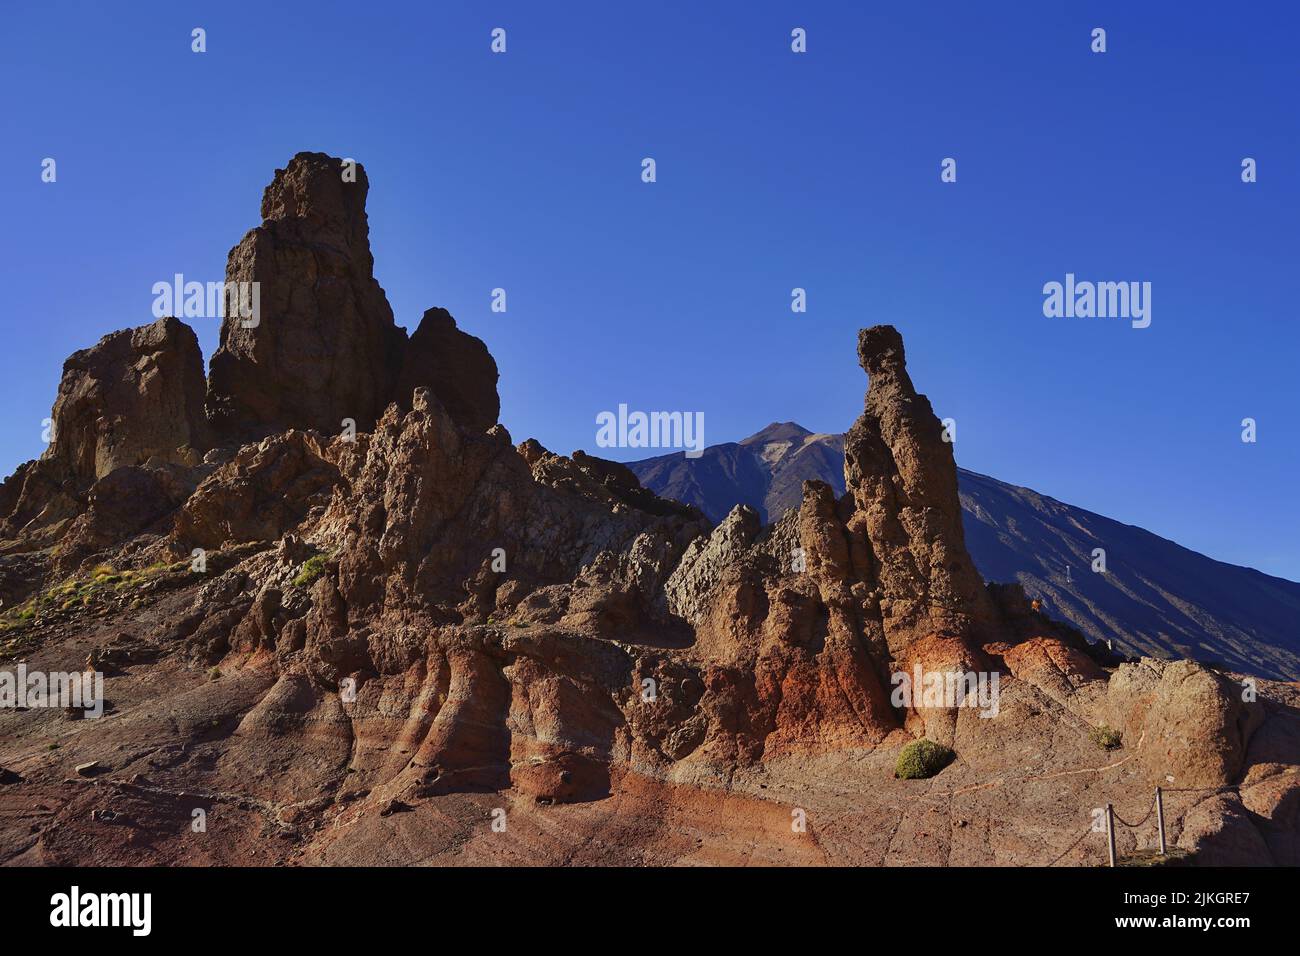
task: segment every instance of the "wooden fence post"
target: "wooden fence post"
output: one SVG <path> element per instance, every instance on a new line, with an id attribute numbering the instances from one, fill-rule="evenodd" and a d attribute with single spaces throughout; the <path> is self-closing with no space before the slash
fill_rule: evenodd
<path id="1" fill-rule="evenodd" d="M 1162 856 L 1167 855 L 1167 849 L 1165 828 L 1163 811 L 1162 788 L 1157 786 L 1156 791 L 1156 810 L 1159 835 L 1159 849 Z"/>
<path id="2" fill-rule="evenodd" d="M 1109 866 L 1113 868 L 1117 866 L 1114 815 L 1113 804 L 1107 802 L 1106 809 L 1106 826 L 1108 850 Z"/>

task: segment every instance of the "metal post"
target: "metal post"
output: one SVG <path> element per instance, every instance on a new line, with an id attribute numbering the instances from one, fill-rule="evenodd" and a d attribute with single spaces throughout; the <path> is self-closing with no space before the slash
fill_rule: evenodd
<path id="1" fill-rule="evenodd" d="M 1159 837 L 1159 844 L 1160 854 L 1164 857 L 1167 853 L 1167 849 L 1163 810 L 1162 788 L 1156 787 L 1156 808 Z"/>
<path id="2" fill-rule="evenodd" d="M 1108 848 L 1109 866 L 1113 868 L 1117 866 L 1115 833 L 1113 805 L 1107 802 L 1106 809 L 1107 842 Z"/>

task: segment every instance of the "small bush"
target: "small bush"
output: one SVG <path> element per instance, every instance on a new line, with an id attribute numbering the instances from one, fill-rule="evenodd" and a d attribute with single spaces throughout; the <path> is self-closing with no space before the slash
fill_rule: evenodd
<path id="1" fill-rule="evenodd" d="M 951 749 L 927 739 L 921 739 L 908 744 L 901 751 L 896 762 L 895 775 L 898 779 L 924 779 L 934 776 L 955 759 L 955 754 Z"/>
<path id="2" fill-rule="evenodd" d="M 308 559 L 302 566 L 298 574 L 294 579 L 293 584 L 297 586 L 306 586 L 310 584 L 324 573 L 327 557 L 323 554 L 318 554 Z"/>
<path id="3" fill-rule="evenodd" d="M 207 673 L 208 679 L 211 681 L 216 681 L 222 677 L 222 673 L 217 666 L 212 666 Z"/>
<path id="4" fill-rule="evenodd" d="M 1104 724 L 1090 729 L 1089 738 L 1099 747 L 1104 750 L 1112 750 L 1117 749 L 1121 746 L 1122 740 L 1121 732 L 1113 729 Z"/>

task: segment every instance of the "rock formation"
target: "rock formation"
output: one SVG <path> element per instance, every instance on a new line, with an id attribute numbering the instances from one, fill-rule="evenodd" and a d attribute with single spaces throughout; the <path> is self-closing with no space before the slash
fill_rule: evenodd
<path id="1" fill-rule="evenodd" d="M 499 403 L 496 387 L 498 372 L 496 363 L 482 341 L 457 329 L 455 321 L 446 310 L 434 308 L 427 311 L 406 346 L 395 397 L 405 408 L 409 408 L 414 389 L 428 386 L 458 426 L 471 431 L 485 431 L 497 423 Z"/>
<path id="2" fill-rule="evenodd" d="M 901 335 L 891 326 L 875 326 L 859 333 L 858 356 L 870 379 L 865 410 L 845 438 L 845 483 L 856 504 L 852 530 L 861 530 L 869 543 L 871 565 L 877 572 L 882 591 L 880 602 L 885 631 L 892 651 L 901 649 L 909 639 L 930 633 L 991 637 L 992 613 L 984 594 L 984 584 L 965 550 L 952 443 L 944 440 L 942 427 L 925 396 L 917 394 L 907 372 Z"/>
<path id="3" fill-rule="evenodd" d="M 86 499 L 93 486 L 119 470 L 196 465 L 212 440 L 203 407 L 204 383 L 201 354 L 194 332 L 178 319 L 167 317 L 140 328 L 112 333 L 92 347 L 75 353 L 66 361 L 51 416 L 50 446 L 40 460 L 24 465 L 0 490 L 0 517 L 10 535 L 58 526 L 95 503 Z M 96 500 L 112 509 L 157 507 L 158 496 L 152 495 L 133 478 L 120 476 Z M 133 482 L 144 500 L 128 494 L 122 500 L 107 504 Z M 143 526 L 130 521 L 122 536 Z"/>
<path id="4" fill-rule="evenodd" d="M 75 353 L 66 361 L 52 413 L 53 433 L 51 445 L 44 458 L 62 468 L 78 485 L 88 485 L 119 467 L 168 462 L 193 465 L 209 446 L 209 432 L 203 409 L 204 382 L 201 353 L 193 331 L 176 318 L 162 318 L 150 325 L 105 336 L 95 347 Z"/>
<path id="5" fill-rule="evenodd" d="M 249 232 L 229 254 L 226 275 L 228 284 L 257 283 L 259 314 L 253 319 L 228 306 L 221 330 L 220 345 L 212 359 L 208 389 L 209 415 L 221 435 L 250 438 L 293 427 L 337 434 L 347 418 L 367 432 L 393 400 L 408 408 L 415 387 L 431 386 L 457 420 L 476 430 L 486 430 L 498 419 L 497 367 L 481 341 L 460 331 L 446 310 L 429 309 L 410 341 L 396 324 L 384 291 L 375 279 L 365 204 L 369 186 L 366 170 L 320 153 L 298 153 L 265 190 L 261 208 L 263 223 Z"/>
<path id="6" fill-rule="evenodd" d="M 1053 618 L 1067 622 L 1094 644 L 1111 644 L 1117 653 L 1130 657 L 1188 658 L 1273 680 L 1300 680 L 1300 631 L 1293 626 L 1300 613 L 1300 584 L 1212 559 L 1152 533 L 1021 487 L 957 468 L 966 549 L 985 582 L 1018 582 Z M 801 502 L 803 480 L 825 481 L 841 496 L 844 492 L 844 434 L 816 434 L 794 423 L 773 423 L 744 440 L 707 447 L 699 459 L 688 459 L 680 452 L 627 463 L 647 490 L 699 507 L 710 520 L 720 523 L 738 503 L 752 507 L 764 523 L 774 522 Z M 1119 559 L 1097 573 L 1098 548 Z"/>
<path id="7" fill-rule="evenodd" d="M 536 860 L 573 861 L 603 848 L 600 862 L 674 862 L 712 853 L 775 862 L 1046 862 L 1091 824 L 1094 782 L 1135 800 L 1162 774 L 1207 787 L 1212 800 L 1169 810 L 1196 852 L 1282 860 L 1294 852 L 1299 742 L 1291 697 L 1273 687 L 1269 705 L 1236 702 L 1232 679 L 1192 664 L 1104 669 L 1087 643 L 1030 608 L 1018 586 L 983 588 L 964 549 L 951 446 L 906 374 L 900 335 L 888 325 L 862 331 L 858 353 L 871 381 L 864 412 L 846 441 L 846 495 L 819 481 L 804 482 L 800 506 L 769 526 L 743 506 L 713 527 L 698 510 L 647 492 L 628 468 L 584 453 L 560 456 L 497 425 L 496 368 L 485 348 L 433 309 L 407 343 L 372 278 L 363 207 L 366 180 L 340 182 L 334 159 L 301 153 L 266 191 L 263 223 L 232 254 L 230 277 L 268 283 L 260 326 L 225 329 L 207 394 L 220 444 L 207 450 L 192 374 L 121 393 L 126 369 L 173 368 L 173 361 L 137 345 L 106 348 L 84 391 L 77 377 L 55 411 L 73 424 L 65 444 L 0 487 L 8 522 L 0 556 L 0 594 L 26 603 L 0 614 L 0 653 L 40 665 L 113 665 L 107 690 L 119 716 L 79 728 L 62 749 L 39 746 L 61 727 L 48 714 L 22 713 L 0 747 L 0 763 L 18 770 L 23 806 L 54 806 L 48 825 L 0 815 L 0 862 L 124 861 L 403 862 L 507 859 L 526 844 Z M 974 711 L 975 700 L 893 700 L 898 674 L 957 670 L 1004 678 L 995 713 Z M 156 832 L 146 841 L 97 830 L 83 793 L 63 787 L 67 767 L 95 760 L 103 768 L 97 793 Z M 958 755 L 935 782 L 894 780 L 890 768 L 900 746 L 924 734 Z M 221 840 L 183 843 L 194 793 L 223 802 Z M 1090 743 L 1089 728 L 1106 722 L 1122 733 L 1129 756 L 1116 763 Z M 478 822 L 507 805 L 513 843 L 476 844 Z M 176 420 L 99 428 L 125 408 L 175 408 Z M 681 846 L 677 814 L 706 829 L 710 842 Z M 184 357 L 192 340 L 168 320 L 158 332 Z M 574 803 L 570 833 L 544 814 L 553 803 Z M 32 534 L 29 512 L 62 516 Z M 813 843 L 790 820 L 802 813 L 817 832 Z M 339 417 L 355 418 L 358 434 L 338 434 Z M 293 842 L 264 840 L 267 825 Z"/>
<path id="8" fill-rule="evenodd" d="M 319 153 L 298 153 L 265 190 L 261 208 L 263 223 L 249 232 L 228 255 L 226 283 L 258 283 L 259 316 L 247 319 L 228 306 L 221 330 L 220 346 L 212 358 L 208 393 L 209 413 L 220 432 L 238 436 L 297 427 L 334 434 L 348 417 L 368 431 L 384 409 L 400 366 L 404 334 L 396 327 L 386 296 L 374 277 L 365 204 L 369 183 L 363 166 L 355 166 L 355 181 L 345 181 L 343 163 Z"/>

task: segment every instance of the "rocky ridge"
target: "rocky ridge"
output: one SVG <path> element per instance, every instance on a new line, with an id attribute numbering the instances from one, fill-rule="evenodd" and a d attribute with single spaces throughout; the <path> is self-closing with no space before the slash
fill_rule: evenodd
<path id="1" fill-rule="evenodd" d="M 1092 643 L 1113 644 L 1115 651 L 1129 657 L 1187 658 L 1269 679 L 1300 679 L 1300 584 L 1212 559 L 1145 530 L 996 479 L 958 467 L 958 486 L 966 548 L 985 582 L 1016 582 L 1052 616 L 1078 629 Z M 843 495 L 844 434 L 815 434 L 791 422 L 771 424 L 743 441 L 709 446 L 699 459 L 687 459 L 679 452 L 627 464 L 644 486 L 657 494 L 699 507 L 713 522 L 721 521 L 738 504 L 752 506 L 764 523 L 775 521 L 801 502 L 803 480 L 822 480 Z M 1094 571 L 1096 548 L 1103 548 L 1109 561 L 1104 572 Z"/>

